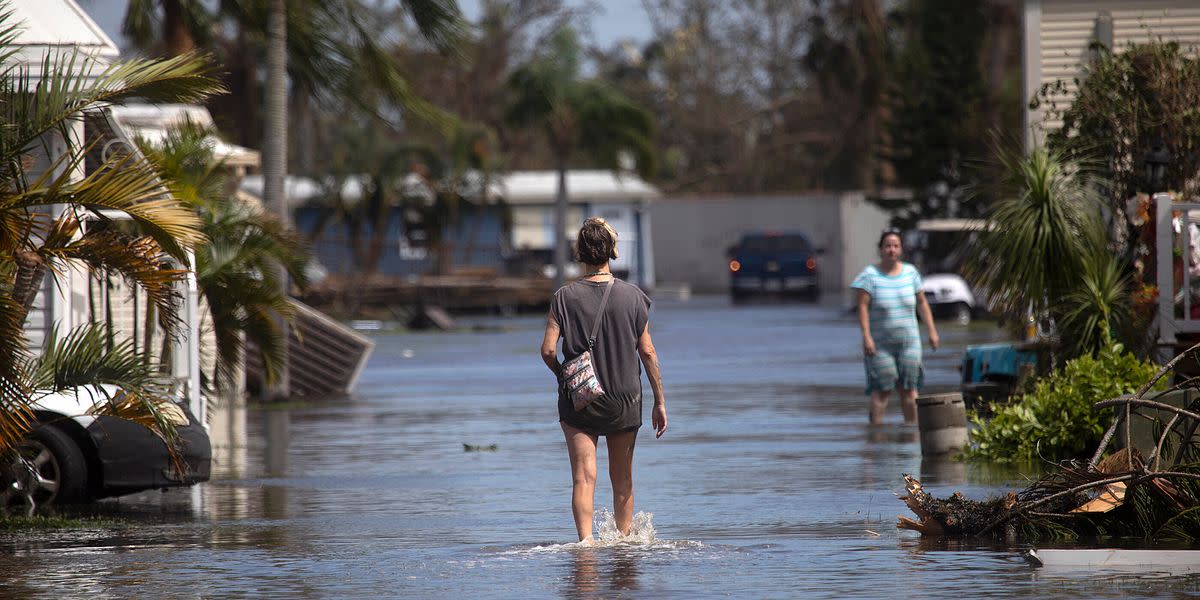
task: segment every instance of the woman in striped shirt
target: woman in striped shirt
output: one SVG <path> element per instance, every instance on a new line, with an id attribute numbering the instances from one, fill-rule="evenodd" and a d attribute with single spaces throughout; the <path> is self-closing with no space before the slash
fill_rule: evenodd
<path id="1" fill-rule="evenodd" d="M 899 230 L 890 229 L 883 232 L 879 241 L 879 264 L 868 265 L 852 282 L 851 287 L 857 290 L 857 313 L 862 332 L 864 359 L 867 380 L 866 393 L 870 395 L 870 422 L 875 425 L 883 421 L 889 397 L 893 390 L 899 389 L 905 424 L 915 424 L 917 417 L 916 398 L 923 379 L 921 339 L 917 319 L 917 310 L 928 329 L 930 346 L 935 350 L 939 347 L 939 339 L 923 289 L 921 276 L 914 266 L 900 261 L 903 249 Z"/>

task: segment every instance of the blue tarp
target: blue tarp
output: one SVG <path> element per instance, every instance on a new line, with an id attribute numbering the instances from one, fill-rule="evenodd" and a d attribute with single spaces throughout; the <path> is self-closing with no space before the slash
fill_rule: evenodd
<path id="1" fill-rule="evenodd" d="M 1017 350 L 1012 343 L 995 343 L 968 346 L 963 361 L 963 383 L 975 383 L 984 381 L 986 375 L 994 377 L 1016 378 L 1023 365 L 1037 365 L 1037 355 L 1031 351 Z"/>

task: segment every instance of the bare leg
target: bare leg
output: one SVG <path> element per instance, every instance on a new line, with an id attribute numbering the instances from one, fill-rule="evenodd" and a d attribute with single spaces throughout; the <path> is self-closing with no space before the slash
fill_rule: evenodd
<path id="1" fill-rule="evenodd" d="M 876 391 L 871 393 L 870 399 L 869 416 L 871 425 L 875 425 L 883 423 L 886 413 L 886 408 L 892 391 Z"/>
<path id="2" fill-rule="evenodd" d="M 900 396 L 905 424 L 912 425 L 917 423 L 917 406 L 916 401 L 918 394 L 918 390 L 914 389 L 901 389 Z"/>
<path id="3" fill-rule="evenodd" d="M 565 423 L 560 423 L 565 435 L 571 467 L 573 487 L 572 494 L 572 512 L 580 541 L 591 538 L 593 525 L 594 503 L 594 491 L 596 479 L 596 454 L 597 438 Z"/>
<path id="4" fill-rule="evenodd" d="M 609 472 L 613 493 L 614 516 L 617 527 L 623 536 L 629 534 L 632 521 L 634 504 L 632 470 L 632 462 L 637 430 L 626 433 L 607 435 L 607 441 L 609 465 Z"/>

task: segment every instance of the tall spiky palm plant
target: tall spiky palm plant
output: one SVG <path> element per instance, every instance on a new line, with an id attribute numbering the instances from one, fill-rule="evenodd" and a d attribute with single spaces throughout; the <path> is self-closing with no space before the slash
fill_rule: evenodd
<path id="1" fill-rule="evenodd" d="M 564 28 L 556 32 L 545 53 L 513 72 L 508 83 L 514 97 L 506 118 L 514 125 L 540 127 L 554 155 L 558 181 L 556 200 L 554 262 L 556 269 L 556 287 L 562 284 L 569 254 L 566 236 L 568 203 L 567 170 L 579 154 L 584 154 L 605 168 L 618 170 L 625 155 L 633 159 L 639 172 L 646 176 L 653 171 L 654 160 L 652 144 L 654 127 L 652 115 L 600 80 L 582 78 L 579 45 L 574 31 Z"/>
<path id="2" fill-rule="evenodd" d="M 1026 152 L 1013 149 L 1015 145 L 998 142 L 994 145 L 1000 162 L 1002 178 L 995 187 L 975 191 L 993 202 L 988 215 L 989 227 L 980 233 L 977 244 L 970 249 L 965 267 L 967 277 L 984 290 L 990 307 L 1010 320 L 1021 323 L 1030 315 L 1046 324 L 1069 313 L 1062 312 L 1073 302 L 1082 302 L 1087 294 L 1080 291 L 1080 279 L 1089 271 L 1096 286 L 1110 287 L 1114 267 L 1096 264 L 1088 271 L 1095 255 L 1108 254 L 1106 229 L 1101 214 L 1103 202 L 1101 179 L 1095 166 L 1066 159 L 1061 153 L 1040 146 Z M 1095 296 L 1108 294 L 1097 288 Z"/>
<path id="3" fill-rule="evenodd" d="M 284 334 L 277 325 L 279 318 L 290 319 L 294 314 L 279 280 L 279 264 L 293 283 L 302 288 L 307 282 L 305 267 L 310 259 L 299 237 L 273 215 L 232 196 L 227 192 L 225 168 L 215 156 L 211 144 L 213 133 L 190 124 L 169 132 L 160 145 L 139 140 L 139 146 L 170 187 L 172 195 L 195 210 L 207 240 L 195 249 L 195 265 L 197 285 L 210 310 L 203 328 L 212 330 L 216 339 L 217 373 L 222 385 L 231 383 L 249 342 L 259 352 L 268 384 L 274 383 L 284 359 Z"/>
<path id="4" fill-rule="evenodd" d="M 39 381 L 32 377 L 23 326 L 30 305 L 47 275 L 57 278 L 81 266 L 117 275 L 141 289 L 166 314 L 172 314 L 177 297 L 171 286 L 186 273 L 179 269 L 162 269 L 163 262 L 170 257 L 185 265 L 187 252 L 203 239 L 196 214 L 167 194 L 154 170 L 137 156 L 114 154 L 89 173 L 83 173 L 84 158 L 90 148 L 74 134 L 73 124 L 89 112 L 133 97 L 162 102 L 194 102 L 220 91 L 205 62 L 191 55 L 165 61 L 133 60 L 101 69 L 89 59 L 76 56 L 47 57 L 39 69 L 14 64 L 14 43 L 18 30 L 9 11 L 0 15 L 0 141 L 0 454 L 14 448 L 31 425 L 31 392 Z M 106 211 L 126 214 L 137 226 L 136 234 L 109 226 Z M 49 157 L 51 166 L 40 174 L 27 172 L 31 154 Z M 66 148 L 64 153 L 52 155 L 50 139 Z"/>
<path id="5" fill-rule="evenodd" d="M 1140 341 L 1131 329 L 1135 325 L 1134 314 L 1129 294 L 1130 278 L 1120 258 L 1111 252 L 1101 252 L 1084 257 L 1083 270 L 1079 275 L 1075 288 L 1065 295 L 1055 311 L 1065 347 L 1069 355 L 1091 354 L 1107 345 L 1115 338 L 1131 337 L 1134 342 Z"/>

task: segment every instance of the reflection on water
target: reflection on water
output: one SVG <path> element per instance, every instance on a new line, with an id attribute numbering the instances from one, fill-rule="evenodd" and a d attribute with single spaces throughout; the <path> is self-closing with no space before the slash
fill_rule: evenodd
<path id="1" fill-rule="evenodd" d="M 593 545 L 576 544 L 570 509 L 570 477 L 550 379 L 535 351 L 545 319 L 539 316 L 488 321 L 486 330 L 449 334 L 382 334 L 355 396 L 275 410 L 226 404 L 213 414 L 214 481 L 190 490 L 144 493 L 87 507 L 82 513 L 121 519 L 121 524 L 54 532 L 0 533 L 0 596 L 61 597 L 515 598 L 710 597 L 838 598 L 907 595 L 944 597 L 1168 595 L 1197 588 L 1196 576 L 1132 582 L 1063 577 L 1048 586 L 1009 547 L 924 539 L 894 529 L 892 515 L 906 511 L 894 496 L 903 489 L 900 473 L 919 473 L 932 493 L 944 496 L 959 488 L 974 498 L 1025 485 L 1019 475 L 921 457 L 917 429 L 901 425 L 898 405 L 882 427 L 867 425 L 857 324 L 837 306 L 787 305 L 732 308 L 722 299 L 656 303 L 653 319 L 656 345 L 666 369 L 672 428 L 661 440 L 644 435 L 635 456 L 636 514 L 631 537 L 620 538 L 601 507 Z M 980 331 L 946 326 L 941 350 L 930 355 L 925 375 L 934 391 L 955 385 L 958 351 Z M 463 452 L 463 444 L 497 447 L 495 452 Z M 595 497 L 611 498 L 606 478 L 600 478 Z"/>
<path id="2" fill-rule="evenodd" d="M 290 411 L 283 409 L 266 410 L 266 462 L 265 475 L 272 477 L 283 477 L 288 475 L 288 450 L 291 435 L 290 424 Z"/>
<path id="3" fill-rule="evenodd" d="M 635 551 L 628 548 L 614 547 L 607 548 L 581 547 L 572 550 L 571 573 L 562 595 L 567 598 L 578 599 L 591 599 L 610 598 L 629 592 L 638 590 L 639 560 L 643 558 Z"/>
<path id="4" fill-rule="evenodd" d="M 967 464 L 963 461 L 948 455 L 922 456 L 920 468 L 920 479 L 923 484 L 929 485 L 933 484 L 940 485 L 960 485 L 967 482 Z"/>
<path id="5" fill-rule="evenodd" d="M 572 564 L 573 569 L 564 594 L 565 597 L 587 599 L 607 597 L 600 595 L 600 586 L 598 570 L 598 557 L 595 549 L 585 547 L 574 551 Z"/>

